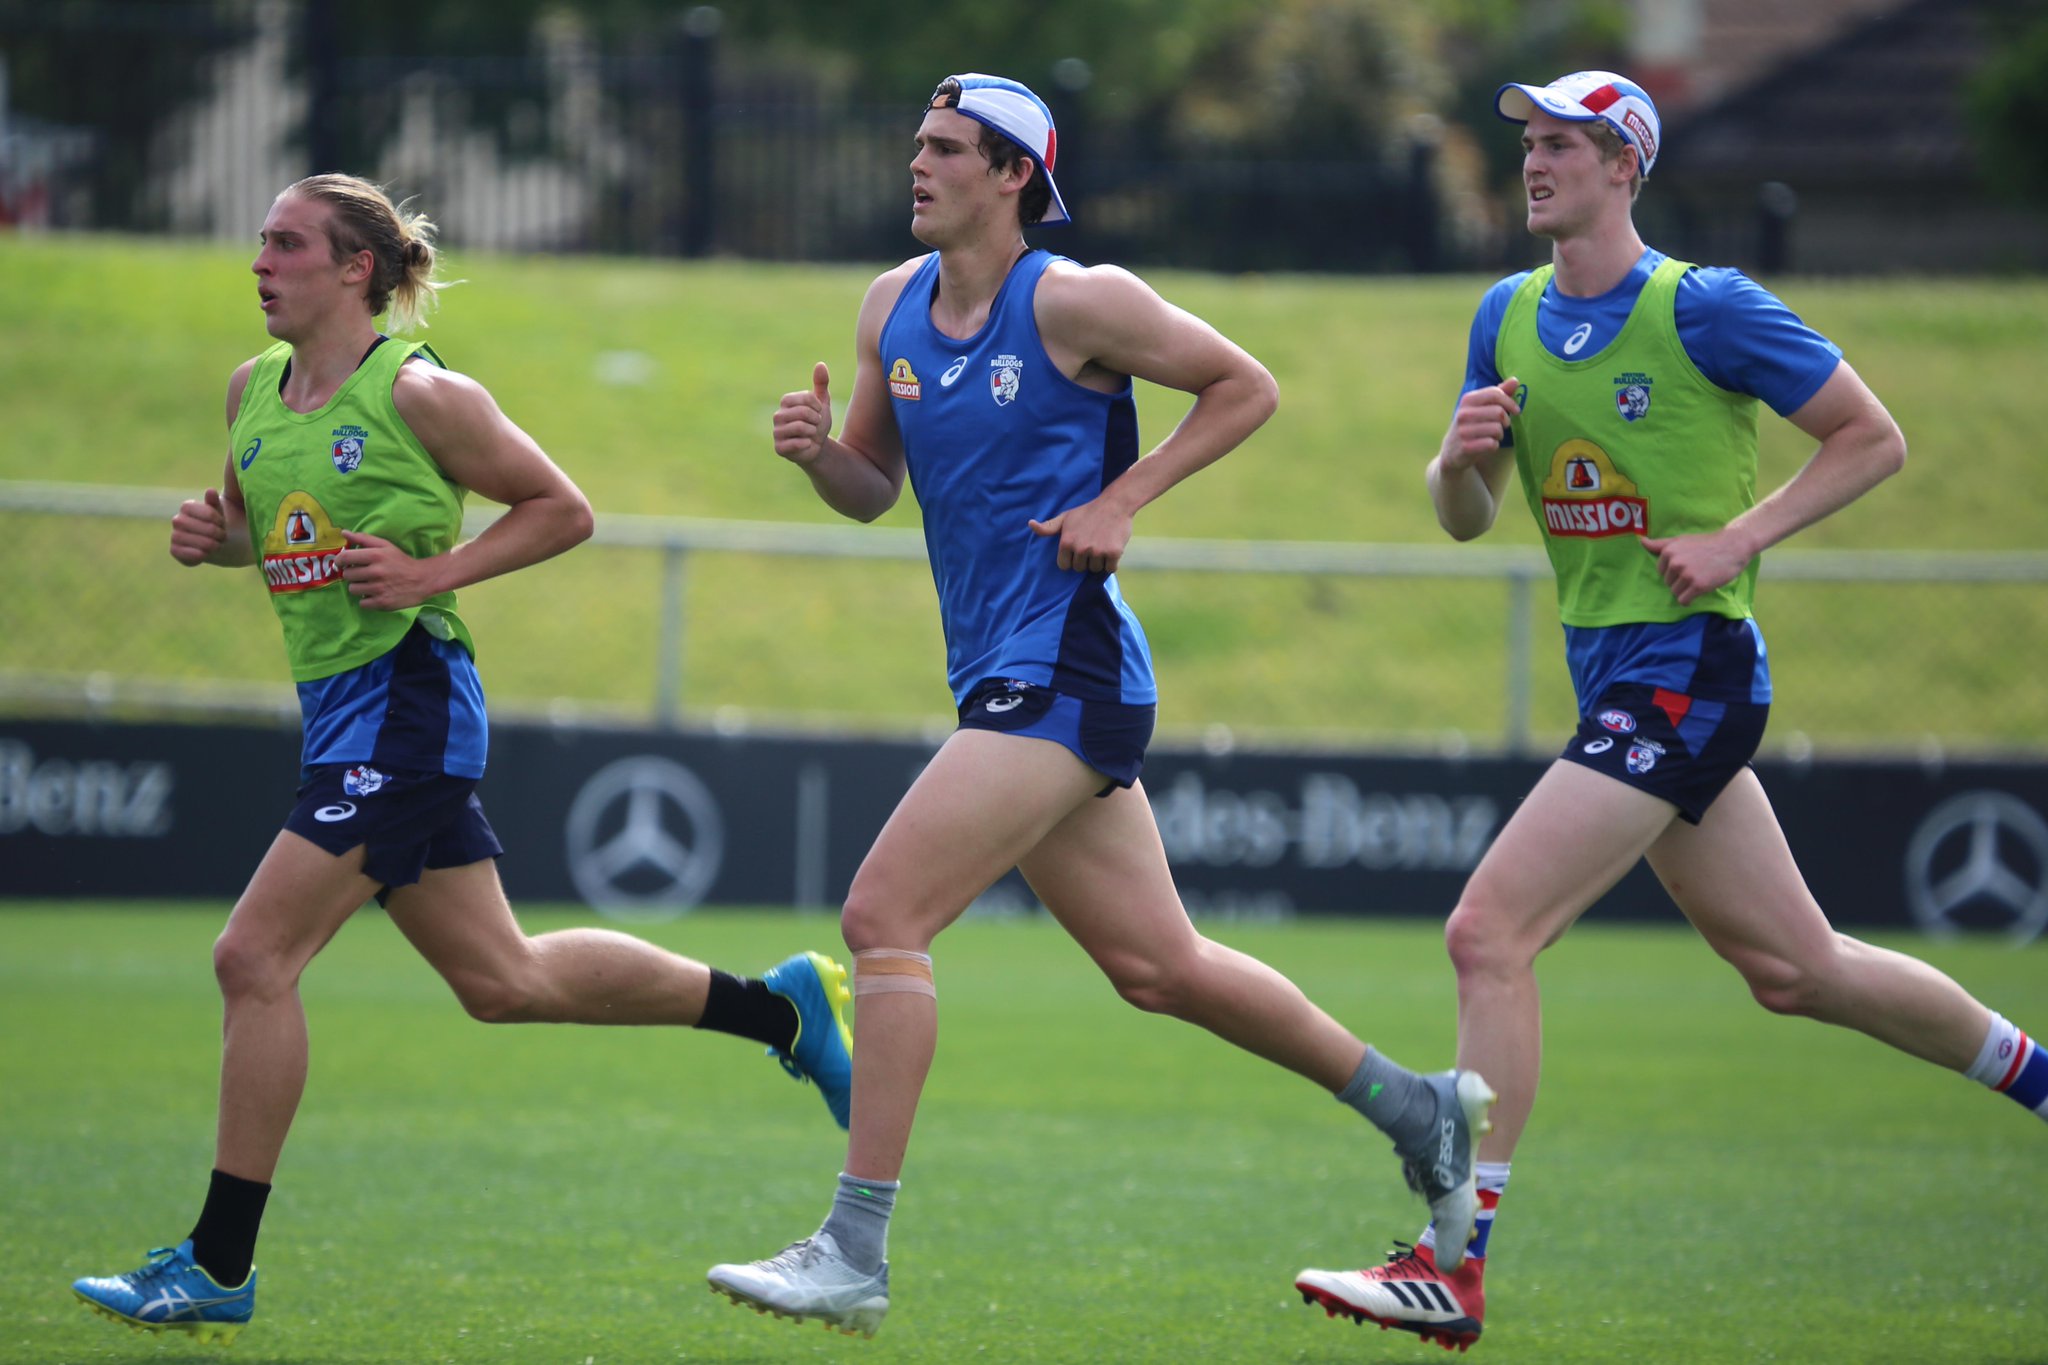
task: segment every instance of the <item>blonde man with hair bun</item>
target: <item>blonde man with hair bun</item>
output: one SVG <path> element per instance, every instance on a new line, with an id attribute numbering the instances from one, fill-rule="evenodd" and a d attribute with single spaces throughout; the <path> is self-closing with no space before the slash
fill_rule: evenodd
<path id="1" fill-rule="evenodd" d="M 474 380 L 446 368 L 429 348 L 378 332 L 374 318 L 388 311 L 394 329 L 419 323 L 437 295 L 432 223 L 396 208 L 380 188 L 349 175 L 316 175 L 280 193 L 265 220 L 252 270 L 272 347 L 235 369 L 226 394 L 229 452 L 220 487 L 184 503 L 172 521 L 170 553 L 183 566 L 259 567 L 299 690 L 304 728 L 299 798 L 229 917 L 212 953 L 224 1005 L 217 1140 L 212 1178 L 193 1234 L 129 1274 L 78 1279 L 73 1292 L 95 1312 L 137 1328 L 231 1342 L 254 1313 L 256 1235 L 308 1070 L 308 1027 L 297 989 L 301 973 L 356 909 L 372 897 L 479 1021 L 688 1026 L 764 1042 L 792 1075 L 816 1083 L 838 1125 L 846 1126 L 851 1084 L 844 970 L 820 953 L 796 953 L 757 979 L 737 977 L 615 931 L 580 927 L 529 937 L 515 920 L 495 868 L 503 850 L 473 790 L 484 769 L 489 728 L 471 634 L 457 608 L 457 591 L 559 555 L 590 536 L 594 518 L 581 490 Z M 467 491 L 506 505 L 507 512 L 472 541 L 459 541 Z"/>

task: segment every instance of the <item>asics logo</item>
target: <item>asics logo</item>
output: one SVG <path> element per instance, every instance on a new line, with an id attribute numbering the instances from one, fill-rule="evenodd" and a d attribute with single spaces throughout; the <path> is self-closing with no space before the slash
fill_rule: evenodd
<path id="1" fill-rule="evenodd" d="M 154 1321 L 165 1321 L 196 1315 L 206 1307 L 232 1301 L 233 1296 L 226 1296 L 197 1299 L 182 1288 L 172 1287 L 166 1289 L 156 1298 L 143 1303 L 137 1310 L 136 1317 Z"/>
<path id="2" fill-rule="evenodd" d="M 1572 332 L 1563 345 L 1563 353 L 1568 356 L 1577 354 L 1589 341 L 1592 330 L 1591 323 L 1583 323 Z"/>
<path id="3" fill-rule="evenodd" d="M 314 813 L 314 819 L 324 823 L 332 823 L 348 819 L 356 814 L 357 808 L 353 803 L 343 802 L 317 809 Z"/>
<path id="4" fill-rule="evenodd" d="M 991 713 L 1003 713 L 1014 709 L 1021 704 L 1022 697 L 1014 694 L 991 698 L 984 703 L 984 709 Z"/>
<path id="5" fill-rule="evenodd" d="M 969 361 L 967 356 L 961 356 L 946 370 L 942 374 L 939 381 L 942 388 L 949 388 L 957 381 Z"/>
<path id="6" fill-rule="evenodd" d="M 240 468 L 244 470 L 248 469 L 258 455 L 262 442 L 262 438 L 256 438 L 250 447 L 240 455 Z"/>

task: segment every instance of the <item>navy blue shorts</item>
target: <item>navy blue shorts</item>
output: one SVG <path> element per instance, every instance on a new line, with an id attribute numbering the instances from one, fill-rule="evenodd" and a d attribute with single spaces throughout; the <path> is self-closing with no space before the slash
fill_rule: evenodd
<path id="1" fill-rule="evenodd" d="M 361 763 L 325 765 L 312 769 L 284 826 L 337 857 L 365 845 L 364 874 L 384 886 L 378 897 L 381 904 L 391 889 L 419 882 L 423 870 L 463 866 L 504 853 L 475 793 L 476 779 L 437 773 L 385 770 Z"/>
<path id="2" fill-rule="evenodd" d="M 1714 800 L 1749 763 L 1759 747 L 1769 713 L 1769 704 L 1710 701 L 1647 685 L 1621 684 L 1608 689 L 1580 721 L 1578 730 L 1560 756 L 1672 803 L 1686 822 L 1697 825 Z"/>
<path id="3" fill-rule="evenodd" d="M 1108 795 L 1115 787 L 1129 788 L 1137 781 L 1154 726 L 1156 711 L 1154 706 L 1083 700 L 1034 684 L 1012 680 L 990 679 L 976 685 L 959 708 L 960 727 L 1028 736 L 1058 742 L 1111 782 L 1098 795 Z"/>

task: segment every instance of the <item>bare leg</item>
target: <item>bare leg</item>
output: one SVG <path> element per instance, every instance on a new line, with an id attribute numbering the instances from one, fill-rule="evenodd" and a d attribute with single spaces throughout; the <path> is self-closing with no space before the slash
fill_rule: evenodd
<path id="1" fill-rule="evenodd" d="M 1630 869 L 1676 814 L 1669 804 L 1574 763 L 1559 760 L 1538 782 L 1474 871 L 1446 928 L 1447 941 L 1459 982 L 1459 1067 L 1479 1071 L 1500 1095 L 1492 1114 L 1493 1131 L 1479 1143 L 1479 1161 L 1508 1162 L 1532 1111 L 1540 1073 L 1541 1023 L 1534 959 Z"/>
<path id="2" fill-rule="evenodd" d="M 1025 876 L 1052 913 L 1133 1005 L 1195 1023 L 1236 1046 L 1306 1077 L 1334 1093 L 1347 1084 L 1365 1053 L 1365 1045 L 1310 1001 L 1290 980 L 1260 961 L 1198 934 L 1177 895 L 1154 817 L 1140 787 L 1076 807 L 1022 862 Z"/>
<path id="3" fill-rule="evenodd" d="M 1801 877 L 1762 786 L 1753 772 L 1745 770 L 1711 807 L 1699 827 L 1676 823 L 1649 849 L 1649 860 L 1670 894 L 1715 950 L 1742 973 L 1758 1001 L 1773 1012 L 1801 1015 L 1862 1032 L 1914 1056 L 1962 1072 L 1971 1065 L 1990 1027 L 1990 1012 L 1947 976 L 1915 958 L 1860 942 L 1833 930 Z"/>
<path id="4" fill-rule="evenodd" d="M 703 1016 L 710 974 L 707 966 L 621 932 L 583 927 L 528 937 L 519 926 L 505 897 L 492 859 L 461 867 L 426 871 L 419 883 L 393 890 L 386 906 L 392 920 L 427 961 L 445 978 L 471 1016 L 489 1022 L 566 1022 L 613 1025 L 693 1025 Z"/>
<path id="5" fill-rule="evenodd" d="M 1104 780 L 1062 747 L 1047 741 L 964 729 L 951 736 L 894 811 L 854 879 L 841 920 L 845 941 L 854 954 L 873 948 L 925 952 L 934 937 L 1076 806 L 1091 799 Z M 854 1099 L 846 1170 L 867 1180 L 890 1181 L 899 1178 L 922 1089 L 936 1048 L 937 1010 L 933 997 L 909 993 L 861 994 L 855 1008 Z"/>
<path id="6" fill-rule="evenodd" d="M 223 1000 L 223 1046 L 215 1166 L 228 1174 L 263 1184 L 270 1183 L 304 1089 L 308 1060 L 308 1033 L 297 984 L 305 967 L 356 909 L 376 892 L 376 884 L 361 874 L 362 849 L 339 859 L 292 832 L 281 832 L 257 869 L 215 945 L 214 965 Z"/>

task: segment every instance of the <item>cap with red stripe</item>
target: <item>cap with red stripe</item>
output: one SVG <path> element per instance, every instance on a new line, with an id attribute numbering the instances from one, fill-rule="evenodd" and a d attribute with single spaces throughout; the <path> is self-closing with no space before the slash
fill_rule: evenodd
<path id="1" fill-rule="evenodd" d="M 1050 194 L 1050 203 L 1040 221 L 1043 225 L 1072 221 L 1052 176 L 1057 152 L 1057 134 L 1051 112 L 1044 102 L 1024 84 L 1007 78 L 977 73 L 966 73 L 948 77 L 961 86 L 957 101 L 935 96 L 931 108 L 950 108 L 995 130 L 1017 144 L 1042 167 Z"/>
<path id="2" fill-rule="evenodd" d="M 1565 121 L 1604 121 L 1636 151 L 1641 174 L 1647 177 L 1657 157 L 1661 141 L 1661 123 L 1653 102 L 1640 86 L 1612 72 L 1595 70 L 1563 75 L 1546 86 L 1508 83 L 1496 93 L 1496 112 L 1502 120 L 1524 125 L 1536 109 Z"/>

